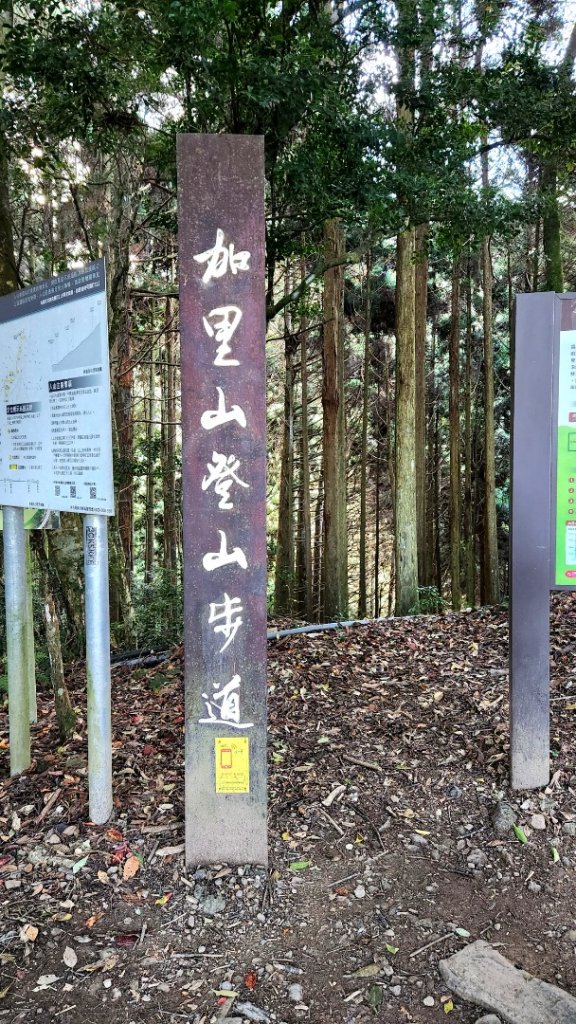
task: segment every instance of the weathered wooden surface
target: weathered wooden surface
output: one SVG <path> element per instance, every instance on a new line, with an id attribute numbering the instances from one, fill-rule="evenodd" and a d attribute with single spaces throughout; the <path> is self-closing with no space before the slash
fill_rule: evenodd
<path id="1" fill-rule="evenodd" d="M 264 145 L 261 137 L 185 135 L 178 138 L 181 366 L 182 384 L 186 737 L 186 863 L 266 863 L 266 567 L 265 484 L 266 443 L 265 396 L 264 178 Z M 246 752 L 236 772 L 237 750 L 241 745 Z"/>
<path id="2" fill-rule="evenodd" d="M 450 989 L 461 998 L 497 1014 L 508 1024 L 576 1024 L 576 997 L 519 969 L 486 942 L 478 940 L 447 959 L 440 962 L 439 969 L 444 980 Z"/>

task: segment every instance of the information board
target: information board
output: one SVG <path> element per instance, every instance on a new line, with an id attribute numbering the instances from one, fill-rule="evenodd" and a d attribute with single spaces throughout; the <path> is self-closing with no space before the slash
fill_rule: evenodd
<path id="1" fill-rule="evenodd" d="M 0 504 L 102 515 L 114 515 L 110 390 L 104 260 L 99 260 L 78 271 L 69 272 L 0 298 Z"/>
<path id="2" fill-rule="evenodd" d="M 560 336 L 557 365 L 558 381 L 556 470 L 556 508 L 555 585 L 576 587 L 576 330 L 560 330 Z"/>

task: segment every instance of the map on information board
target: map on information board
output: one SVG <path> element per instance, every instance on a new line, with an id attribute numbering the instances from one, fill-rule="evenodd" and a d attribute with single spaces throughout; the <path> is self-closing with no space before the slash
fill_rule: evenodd
<path id="1" fill-rule="evenodd" d="M 0 504 L 107 515 L 114 514 L 110 391 L 104 262 L 100 260 L 79 271 L 69 272 L 0 299 Z"/>

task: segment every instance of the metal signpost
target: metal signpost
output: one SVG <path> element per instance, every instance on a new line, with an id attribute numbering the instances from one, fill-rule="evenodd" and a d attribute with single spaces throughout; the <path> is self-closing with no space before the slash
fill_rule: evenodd
<path id="1" fill-rule="evenodd" d="M 511 501 L 510 598 L 511 783 L 515 789 L 532 789 L 548 785 L 549 778 L 550 707 L 549 642 L 550 589 L 576 590 L 576 298 L 575 294 L 536 293 L 517 296 L 513 394 Z"/>
<path id="2" fill-rule="evenodd" d="M 262 137 L 183 135 L 178 142 L 181 364 L 182 374 L 186 732 L 186 858 L 188 863 L 267 863 L 266 804 L 266 655 L 265 392 L 264 180 L 264 148 Z"/>
<path id="3" fill-rule="evenodd" d="M 6 614 L 11 762 L 12 775 L 25 769 L 30 763 L 29 711 L 31 683 L 29 677 L 26 635 L 31 626 L 26 598 L 26 560 L 24 540 L 24 507 L 84 513 L 86 592 L 90 816 L 97 824 L 106 821 L 112 809 L 111 774 L 109 628 L 108 597 L 107 516 L 113 515 L 112 441 L 104 263 L 100 260 L 79 271 L 70 272 L 0 298 L 0 502 L 4 507 L 4 548 L 6 563 Z"/>
<path id="4" fill-rule="evenodd" d="M 28 705 L 29 723 L 34 724 L 37 720 L 37 706 L 33 617 L 32 592 L 32 571 L 29 532 L 36 529 L 57 529 L 60 525 L 60 515 L 57 511 L 42 509 L 23 509 L 25 537 L 24 542 L 25 550 L 26 578 L 25 582 L 26 596 L 26 612 L 25 617 L 26 633 L 25 642 L 27 653 L 26 677 L 28 681 L 29 699 Z M 0 530 L 3 529 L 3 515 L 0 507 Z M 13 541 L 14 535 L 14 527 L 9 533 Z M 13 604 L 11 600 L 11 609 Z"/>

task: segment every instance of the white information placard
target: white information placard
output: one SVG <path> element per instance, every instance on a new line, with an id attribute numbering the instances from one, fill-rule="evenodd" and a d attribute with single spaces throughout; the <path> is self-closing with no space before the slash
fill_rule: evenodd
<path id="1" fill-rule="evenodd" d="M 93 514 L 114 515 L 110 386 L 104 260 L 98 260 L 82 270 L 66 273 L 0 299 L 0 504 Z"/>

